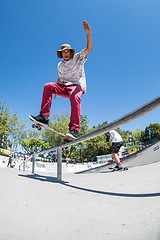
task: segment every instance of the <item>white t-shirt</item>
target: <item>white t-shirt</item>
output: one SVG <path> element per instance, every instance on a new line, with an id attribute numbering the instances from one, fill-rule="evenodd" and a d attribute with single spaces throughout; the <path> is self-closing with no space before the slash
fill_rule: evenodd
<path id="1" fill-rule="evenodd" d="M 123 140 L 120 134 L 114 130 L 110 130 L 112 131 L 109 131 L 110 138 L 112 139 L 112 142 L 123 142 Z"/>
<path id="2" fill-rule="evenodd" d="M 84 69 L 84 64 L 87 59 L 87 55 L 86 57 L 83 49 L 81 52 L 75 54 L 73 58 L 72 58 L 67 61 L 64 60 L 59 63 L 58 66 L 58 72 L 60 77 L 62 77 L 61 85 L 62 84 L 66 86 L 67 86 L 75 84 L 81 85 L 85 94 L 86 90 L 86 79 Z"/>

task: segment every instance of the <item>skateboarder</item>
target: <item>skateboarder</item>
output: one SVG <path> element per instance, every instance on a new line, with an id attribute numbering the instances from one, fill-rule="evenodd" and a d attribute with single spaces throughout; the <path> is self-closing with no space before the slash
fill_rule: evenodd
<path id="1" fill-rule="evenodd" d="M 57 51 L 57 57 L 64 59 L 58 65 L 58 73 L 59 75 L 57 83 L 52 82 L 45 85 L 43 92 L 42 102 L 41 107 L 40 115 L 36 116 L 32 116 L 35 120 L 39 122 L 47 125 L 49 122 L 48 118 L 49 118 L 52 99 L 52 94 L 55 94 L 54 100 L 59 94 L 59 96 L 70 99 L 71 109 L 71 113 L 69 127 L 69 133 L 65 134 L 69 137 L 74 138 L 78 137 L 78 133 L 80 128 L 81 110 L 81 97 L 86 91 L 86 81 L 84 69 L 84 64 L 87 59 L 87 55 L 92 49 L 92 43 L 91 28 L 87 22 L 83 20 L 83 24 L 87 37 L 87 47 L 80 52 L 75 54 L 75 49 L 68 44 L 63 44 L 60 50 Z"/>
<path id="2" fill-rule="evenodd" d="M 11 155 L 13 154 L 9 155 L 9 158 L 7 166 L 8 168 L 10 166 L 11 167 L 13 160 L 13 155 Z"/>
<path id="3" fill-rule="evenodd" d="M 108 145 L 108 142 L 110 138 L 112 141 L 112 148 L 111 153 L 113 158 L 116 162 L 115 170 L 121 170 L 122 168 L 121 163 L 119 157 L 119 153 L 118 155 L 119 150 L 123 143 L 123 140 L 119 133 L 118 134 L 115 130 L 111 130 L 113 131 L 110 131 L 106 133 L 105 132 L 106 138 L 106 142 L 105 146 L 107 149 Z"/>
<path id="4" fill-rule="evenodd" d="M 9 160 L 7 166 L 7 167 L 11 166 L 9 167 L 14 168 L 16 164 L 15 160 L 14 162 L 14 157 L 12 153 L 9 157 Z"/>

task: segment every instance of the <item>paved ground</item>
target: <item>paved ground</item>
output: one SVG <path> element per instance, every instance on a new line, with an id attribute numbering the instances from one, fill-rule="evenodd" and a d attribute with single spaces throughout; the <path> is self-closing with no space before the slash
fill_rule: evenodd
<path id="1" fill-rule="evenodd" d="M 127 171 L 112 173 L 97 173 L 76 175 L 72 173 L 67 173 L 63 174 L 64 183 L 60 184 L 56 182 L 56 175 L 44 173 L 35 174 L 20 172 L 16 169 L 4 168 L 0 168 L 0 240 L 48 240 L 52 239 L 59 240 L 128 240 L 160 240 L 160 162 L 153 164 L 132 168 Z"/>

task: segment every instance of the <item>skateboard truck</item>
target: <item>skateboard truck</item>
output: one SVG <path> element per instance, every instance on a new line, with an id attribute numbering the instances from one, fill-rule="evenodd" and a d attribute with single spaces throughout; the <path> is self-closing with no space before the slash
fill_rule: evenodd
<path id="1" fill-rule="evenodd" d="M 40 124 L 32 124 L 32 128 L 37 128 L 39 130 L 43 129 L 42 128 Z"/>
<path id="2" fill-rule="evenodd" d="M 71 141 L 71 139 L 66 136 L 63 136 L 63 140 L 62 143 L 67 143 Z"/>
<path id="3" fill-rule="evenodd" d="M 71 140 L 73 139 L 71 139 L 67 136 L 64 134 L 60 132 L 55 130 L 56 129 L 51 128 L 47 125 L 40 122 L 36 121 L 32 115 L 29 115 L 29 119 L 35 123 L 33 125 L 32 123 L 32 128 L 37 128 L 39 130 L 43 129 L 41 128 L 43 127 L 48 130 L 53 132 L 63 137 L 63 138 L 66 142 Z"/>

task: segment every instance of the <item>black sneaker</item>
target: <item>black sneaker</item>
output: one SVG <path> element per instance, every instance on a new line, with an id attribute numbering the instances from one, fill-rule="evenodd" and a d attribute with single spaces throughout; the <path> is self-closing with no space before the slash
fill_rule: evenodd
<path id="1" fill-rule="evenodd" d="M 116 171 L 118 171 L 122 169 L 123 168 L 119 165 L 116 165 L 113 169 Z"/>
<path id="2" fill-rule="evenodd" d="M 48 125 L 49 121 L 48 119 L 47 121 L 43 115 L 34 116 L 30 115 L 30 118 L 33 122 L 35 120 L 39 123 L 41 123 L 47 125 Z"/>
<path id="3" fill-rule="evenodd" d="M 76 139 L 79 135 L 78 130 L 77 132 L 74 128 L 73 130 L 71 130 L 65 135 L 68 137 L 72 139 Z"/>

